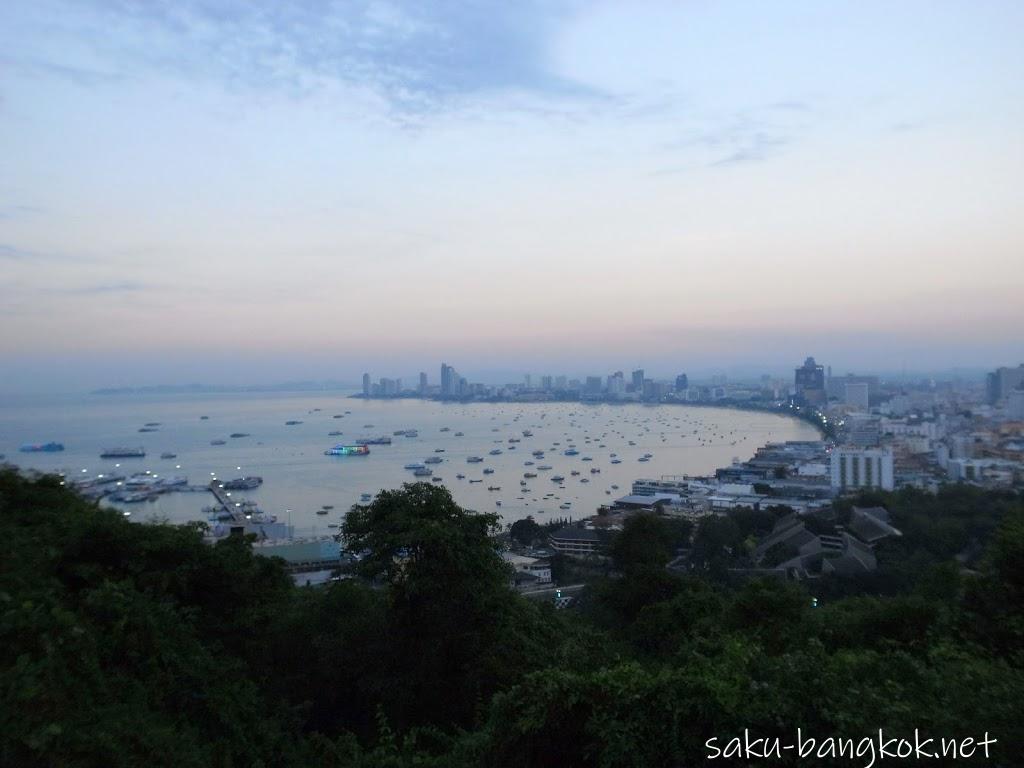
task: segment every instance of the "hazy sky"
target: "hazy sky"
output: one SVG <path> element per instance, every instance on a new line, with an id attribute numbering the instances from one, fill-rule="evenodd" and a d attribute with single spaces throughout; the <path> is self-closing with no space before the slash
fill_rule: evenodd
<path id="1" fill-rule="evenodd" d="M 0 390 L 155 383 L 269 381 L 310 377 L 407 374 L 445 359 L 468 373 L 490 369 L 598 373 L 639 364 L 658 374 L 749 365 L 788 370 L 810 354 L 842 371 L 1017 364 L 1024 350 L 1024 2 L 1002 2 L 816 2 L 367 2 L 6 0 L 0 14 Z"/>

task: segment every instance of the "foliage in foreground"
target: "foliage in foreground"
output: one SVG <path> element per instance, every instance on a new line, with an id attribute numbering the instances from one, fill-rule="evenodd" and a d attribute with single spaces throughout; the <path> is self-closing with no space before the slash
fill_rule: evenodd
<path id="1" fill-rule="evenodd" d="M 865 736 L 883 726 L 894 735 L 920 728 L 936 735 L 980 737 L 986 730 L 999 739 L 992 764 L 1010 765 L 1024 750 L 1018 707 L 1024 691 L 1024 510 L 1019 496 L 952 489 L 933 497 L 896 494 L 882 499 L 906 533 L 895 552 L 879 553 L 899 588 L 861 588 L 813 609 L 807 591 L 785 583 L 752 581 L 735 586 L 715 581 L 717 550 L 730 532 L 708 529 L 695 535 L 709 566 L 701 576 L 675 576 L 663 568 L 680 534 L 656 520 L 638 519 L 612 547 L 617 577 L 597 579 L 576 612 L 557 612 L 514 595 L 492 537 L 497 519 L 464 511 L 440 488 L 420 483 L 385 493 L 349 515 L 345 533 L 368 556 L 361 562 L 366 580 L 341 582 L 322 589 L 296 588 L 277 562 L 255 557 L 243 540 L 206 545 L 194 529 L 132 524 L 73 495 L 49 477 L 34 481 L 0 471 L 0 648 L 0 765 L 347 766 L 645 766 L 702 764 L 706 739 L 743 733 L 791 738 L 797 726 L 817 735 Z M 979 541 L 984 553 L 968 573 L 954 563 L 965 534 Z"/>

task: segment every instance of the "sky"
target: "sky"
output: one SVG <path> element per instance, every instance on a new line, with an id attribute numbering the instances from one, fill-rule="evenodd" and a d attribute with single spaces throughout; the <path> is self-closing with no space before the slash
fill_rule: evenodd
<path id="1" fill-rule="evenodd" d="M 583 374 L 642 366 L 655 375 L 737 369 L 789 372 L 809 354 L 840 372 L 994 367 L 1024 361 L 1024 4 L 1014 0 L 802 2 L 505 0 L 444 2 L 104 1 L 11 0 L 0 4 L 0 392 L 193 382 L 219 384 L 435 372 L 442 358 L 472 376 L 494 371 Z"/>

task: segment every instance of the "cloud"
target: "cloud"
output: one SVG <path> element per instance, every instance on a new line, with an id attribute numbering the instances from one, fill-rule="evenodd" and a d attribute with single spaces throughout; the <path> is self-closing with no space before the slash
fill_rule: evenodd
<path id="1" fill-rule="evenodd" d="M 93 260 L 89 257 L 78 254 L 73 254 L 57 251 L 43 251 L 21 247 L 7 243 L 0 243 L 0 260 L 24 262 L 41 261 L 47 262 L 58 261 L 72 261 L 83 262 Z"/>
<path id="2" fill-rule="evenodd" d="M 93 295 L 136 293 L 144 292 L 156 289 L 156 287 L 148 284 L 131 281 L 122 281 L 120 282 L 102 283 L 78 287 L 66 290 L 64 293 L 75 295 L 82 295 L 86 296 Z"/>
<path id="3" fill-rule="evenodd" d="M 151 72 L 219 82 L 229 88 L 276 89 L 297 97 L 340 86 L 356 94 L 372 94 L 398 115 L 416 115 L 436 111 L 471 96 L 506 90 L 585 97 L 594 91 L 559 77 L 546 66 L 546 34 L 570 9 L 569 3 L 532 0 L 513 3 L 443 0 L 431 3 L 367 1 L 284 3 L 273 0 L 216 4 L 199 0 L 123 0 L 116 2 L 94 0 L 91 4 L 74 3 L 67 7 L 62 32 L 70 39 L 92 41 L 85 59 L 102 62 L 102 68 L 60 63 L 22 63 L 87 86 L 104 83 L 106 67 L 138 77 Z"/>

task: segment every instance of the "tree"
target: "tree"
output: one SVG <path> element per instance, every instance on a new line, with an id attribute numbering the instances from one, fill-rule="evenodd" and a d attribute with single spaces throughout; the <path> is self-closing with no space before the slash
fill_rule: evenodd
<path id="1" fill-rule="evenodd" d="M 528 546 L 532 544 L 536 541 L 544 538 L 544 529 L 536 522 L 532 516 L 527 517 L 513 522 L 510 527 L 509 534 L 512 539 L 523 546 Z"/>

